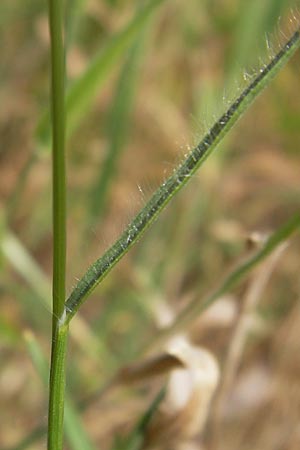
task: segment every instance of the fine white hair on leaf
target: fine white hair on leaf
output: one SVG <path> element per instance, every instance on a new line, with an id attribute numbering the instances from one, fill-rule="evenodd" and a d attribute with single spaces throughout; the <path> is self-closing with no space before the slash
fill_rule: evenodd
<path id="1" fill-rule="evenodd" d="M 136 216 L 116 241 L 94 264 L 96 268 L 95 275 L 90 267 L 69 297 L 67 301 L 72 308 L 72 313 L 67 316 L 68 323 L 72 318 L 78 309 L 92 291 L 102 280 L 150 226 L 174 196 L 196 172 L 240 118 L 252 103 L 299 47 L 300 41 L 299 29 L 282 45 L 279 51 L 268 64 L 261 64 L 261 69 L 256 70 L 256 75 L 252 82 L 246 85 L 242 91 L 239 84 L 232 102 L 225 112 L 216 119 L 209 131 L 186 158 L 179 164 L 177 169 L 170 174 L 168 178 L 153 194 L 145 206 Z M 133 233 L 133 224 L 137 230 Z"/>
<path id="2" fill-rule="evenodd" d="M 143 189 L 140 184 L 137 184 L 137 186 L 138 190 L 141 195 L 141 197 L 144 203 L 145 199 L 145 195 Z"/>

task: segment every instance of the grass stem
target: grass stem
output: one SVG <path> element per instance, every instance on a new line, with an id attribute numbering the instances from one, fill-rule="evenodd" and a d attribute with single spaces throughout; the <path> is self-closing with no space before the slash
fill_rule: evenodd
<path id="1" fill-rule="evenodd" d="M 53 173 L 53 281 L 52 349 L 51 358 L 48 428 L 48 450 L 61 450 L 63 445 L 63 424 L 65 380 L 65 361 L 68 327 L 62 326 L 60 319 L 64 314 L 65 292 L 66 250 L 66 191 L 65 156 L 65 58 L 63 28 L 64 2 L 60 0 L 49 0 L 49 22 L 51 45 L 51 79 L 52 135 L 53 149 L 52 153 Z"/>

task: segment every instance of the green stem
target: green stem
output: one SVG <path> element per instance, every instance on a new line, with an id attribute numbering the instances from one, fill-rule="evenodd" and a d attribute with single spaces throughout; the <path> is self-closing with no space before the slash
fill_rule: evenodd
<path id="1" fill-rule="evenodd" d="M 117 263 L 141 237 L 176 193 L 189 181 L 194 174 L 247 109 L 251 103 L 268 84 L 295 52 L 300 43 L 300 37 L 298 29 L 290 39 L 272 59 L 268 65 L 261 69 L 255 78 L 232 103 L 229 108 L 216 122 L 202 140 L 187 156 L 178 168 L 158 189 L 121 235 L 119 239 L 93 264 L 89 268 L 70 295 L 66 303 L 66 320 L 68 324 L 82 303 Z"/>
<path id="2" fill-rule="evenodd" d="M 50 377 L 50 386 L 49 407 L 48 430 L 48 450 L 59 450 L 63 448 L 63 432 L 64 412 L 65 390 L 65 359 L 67 343 L 68 327 L 58 327 L 55 339 L 55 344 L 52 345 Z"/>
<path id="3" fill-rule="evenodd" d="M 54 242 L 53 257 L 54 262 L 53 267 L 53 309 L 54 321 L 62 315 L 64 309 L 65 289 L 66 244 L 66 197 L 65 164 L 65 97 L 65 71 L 64 52 L 62 30 L 62 21 L 63 17 L 62 4 L 61 0 L 49 0 L 49 18 L 51 37 L 51 61 L 52 65 L 51 69 L 52 83 L 52 111 L 53 159 L 53 238 Z"/>
<path id="4" fill-rule="evenodd" d="M 65 359 L 68 327 L 63 325 L 61 319 L 64 314 L 66 261 L 66 186 L 65 163 L 65 59 L 63 29 L 63 0 L 49 0 L 49 22 L 51 45 L 51 78 L 52 88 L 51 95 L 52 117 L 52 134 L 53 150 L 52 154 L 53 172 L 53 289 L 52 351 L 51 358 L 49 405 L 48 428 L 48 450 L 61 450 L 63 445 L 63 423 L 65 376 Z"/>

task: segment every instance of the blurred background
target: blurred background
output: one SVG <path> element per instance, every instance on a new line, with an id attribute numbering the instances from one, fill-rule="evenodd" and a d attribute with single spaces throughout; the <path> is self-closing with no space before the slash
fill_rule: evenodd
<path id="1" fill-rule="evenodd" d="M 68 292 L 91 264 L 112 243 L 153 192 L 245 85 L 297 27 L 297 2 L 290 0 L 166 0 L 157 2 L 131 35 L 125 32 L 142 7 L 150 3 L 130 0 L 74 0 L 66 2 L 67 81 L 68 88 L 86 71 L 101 52 L 106 51 L 105 69 L 98 77 L 94 91 L 84 86 L 78 94 L 78 105 L 68 134 L 67 157 L 68 187 Z M 69 345 L 67 389 L 80 414 L 83 427 L 94 448 L 112 449 L 116 436 L 133 427 L 163 382 L 160 376 L 129 387 L 116 389 L 100 398 L 99 392 L 118 368 L 142 357 L 142 348 L 151 342 L 162 319 L 162 307 L 174 316 L 194 297 L 201 299 L 218 284 L 230 267 L 247 253 L 252 233 L 259 237 L 277 228 L 294 212 L 299 210 L 300 166 L 300 56 L 299 51 L 255 103 L 185 189 L 174 199 L 156 223 L 111 273 L 80 311 L 80 318 L 72 324 Z M 36 449 L 45 447 L 44 427 L 47 413 L 47 392 L 36 370 L 28 345 L 28 329 L 48 361 L 51 335 L 51 281 L 52 261 L 51 160 L 47 112 L 49 104 L 49 44 L 46 3 L 35 0 L 2 0 L 0 6 L 1 63 L 0 68 L 0 296 L 0 449 Z M 191 344 L 205 349 L 220 366 L 221 386 L 215 393 L 211 408 L 203 413 L 207 423 L 175 445 L 157 444 L 159 448 L 250 449 L 299 449 L 300 374 L 299 237 L 295 236 L 288 247 L 248 278 L 241 286 L 186 328 Z M 249 299 L 258 279 L 264 278 L 252 303 Z M 76 448 L 69 440 L 65 448 Z"/>

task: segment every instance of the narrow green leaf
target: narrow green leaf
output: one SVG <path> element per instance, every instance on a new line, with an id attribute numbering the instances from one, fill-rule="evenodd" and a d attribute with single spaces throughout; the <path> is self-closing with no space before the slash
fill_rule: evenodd
<path id="1" fill-rule="evenodd" d="M 163 399 L 165 395 L 165 388 L 160 390 L 160 391 L 141 418 L 138 421 L 136 425 L 133 430 L 127 438 L 117 440 L 114 445 L 112 450 L 142 450 L 145 432 L 153 416 L 157 410 Z"/>
<path id="2" fill-rule="evenodd" d="M 114 244 L 93 264 L 89 268 L 70 295 L 66 303 L 66 323 L 70 321 L 82 303 L 117 263 L 141 237 L 176 193 L 185 185 L 216 147 L 247 109 L 253 101 L 269 83 L 299 47 L 300 39 L 298 29 L 277 54 L 272 59 L 268 65 L 261 69 L 255 78 L 232 103 L 228 109 L 217 121 L 197 146 L 191 151 L 178 168 L 156 191 L 142 210 L 136 216 Z"/>
<path id="3" fill-rule="evenodd" d="M 83 429 L 81 421 L 72 402 L 71 403 L 70 398 L 67 398 L 65 405 L 65 426 L 67 438 L 72 449 L 75 450 L 94 450 L 96 449 L 92 443 L 91 443 L 90 439 L 84 429 Z"/>
<path id="4" fill-rule="evenodd" d="M 130 50 L 127 58 L 121 70 L 109 119 L 108 133 L 109 145 L 106 153 L 106 157 L 101 168 L 100 176 L 98 176 L 93 185 L 89 196 L 90 202 L 89 214 L 90 218 L 87 222 L 87 228 L 92 227 L 101 216 L 105 209 L 110 186 L 112 182 L 117 162 L 125 143 L 129 127 L 130 116 L 137 84 L 137 78 L 143 38 L 140 35 Z"/>
<path id="5" fill-rule="evenodd" d="M 15 325 L 13 324 L 8 320 L 0 315 L 0 338 L 1 342 L 5 344 L 6 342 L 12 345 L 13 346 L 17 346 L 20 342 L 20 335 L 19 331 Z M 1 293 L 1 286 L 0 288 L 0 295 Z"/>
<path id="6" fill-rule="evenodd" d="M 138 12 L 127 26 L 120 32 L 112 36 L 100 53 L 93 59 L 89 66 L 83 74 L 78 80 L 76 80 L 68 92 L 66 97 L 67 119 L 67 134 L 70 135 L 76 128 L 91 106 L 96 95 L 116 64 L 126 51 L 137 35 L 143 28 L 152 13 L 155 9 L 163 0 L 150 0 L 145 7 Z M 49 113 L 43 116 L 37 127 L 37 139 L 42 146 L 49 148 L 50 144 L 50 140 Z"/>
<path id="7" fill-rule="evenodd" d="M 48 311 L 52 314 L 51 307 L 51 286 L 49 281 L 45 274 L 14 233 L 10 231 L 5 226 L 5 230 L 0 238 L 0 250 L 3 255 L 20 276 L 21 275 L 23 278 L 42 301 Z"/>
<path id="8" fill-rule="evenodd" d="M 152 348 L 162 343 L 172 335 L 177 332 L 183 329 L 213 303 L 218 299 L 230 291 L 248 275 L 251 270 L 252 270 L 268 256 L 283 242 L 289 238 L 293 233 L 300 230 L 300 214 L 298 213 L 272 234 L 263 246 L 256 252 L 240 264 L 232 271 L 225 278 L 221 283 L 204 301 L 198 298 L 198 297 L 187 306 L 177 318 L 173 324 L 167 328 L 158 332 L 153 340 L 147 348 L 147 349 Z"/>
<path id="9" fill-rule="evenodd" d="M 16 272 L 20 275 L 42 303 L 48 312 L 52 315 L 51 300 L 51 285 L 49 279 L 32 256 L 13 232 L 9 230 L 7 226 L 3 225 L 3 229 L 0 234 L 0 254 L 9 262 Z M 108 351 L 104 343 L 98 339 L 82 317 L 79 314 L 76 318 L 76 324 L 71 328 L 70 333 L 73 338 L 85 353 L 95 360 L 101 359 L 106 362 L 106 367 L 115 367 L 116 362 L 113 357 L 112 352 Z M 82 338 L 84 334 L 85 339 Z"/>
<path id="10" fill-rule="evenodd" d="M 250 2 L 243 2 L 241 5 L 237 22 L 234 42 L 235 44 L 232 53 L 232 62 L 231 67 L 233 67 L 237 60 L 243 68 L 247 64 L 252 63 L 255 56 L 255 49 L 257 49 L 257 36 L 262 36 L 266 30 L 266 21 L 270 7 L 270 0 L 263 1 L 259 0 L 253 0 Z"/>
<path id="11" fill-rule="evenodd" d="M 72 43 L 75 39 L 80 21 L 81 21 L 84 12 L 84 8 L 86 5 L 86 0 L 66 0 L 66 15 L 65 13 L 66 20 L 66 47 L 69 48 Z"/>

